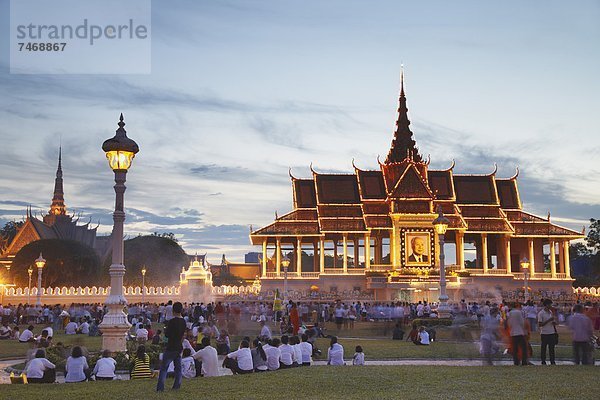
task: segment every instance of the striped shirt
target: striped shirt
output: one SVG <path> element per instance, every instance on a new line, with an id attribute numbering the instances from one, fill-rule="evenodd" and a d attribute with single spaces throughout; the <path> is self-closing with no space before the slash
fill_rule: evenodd
<path id="1" fill-rule="evenodd" d="M 150 358 L 148 354 L 146 354 L 143 360 L 136 357 L 134 359 L 134 365 L 133 369 L 131 373 L 131 379 L 144 379 L 151 378 L 153 373 L 150 367 Z"/>

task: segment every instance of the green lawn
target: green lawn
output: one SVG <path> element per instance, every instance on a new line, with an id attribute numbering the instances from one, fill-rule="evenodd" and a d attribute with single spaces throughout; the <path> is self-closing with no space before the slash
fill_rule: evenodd
<path id="1" fill-rule="evenodd" d="M 418 399 L 524 399 L 558 399 L 578 397 L 582 394 L 593 395 L 597 390 L 598 367 L 559 366 L 535 367 L 453 367 L 405 366 L 331 367 L 322 366 L 240 376 L 226 376 L 215 378 L 198 378 L 191 380 L 184 380 L 182 388 L 175 394 L 168 393 L 158 394 L 154 392 L 156 381 L 137 381 L 93 382 L 78 384 L 28 385 L 7 385 L 2 387 L 2 399 L 51 398 L 64 400 L 75 399 L 95 399 L 101 392 L 102 400 L 139 399 L 149 400 L 169 398 L 188 399 L 192 398 L 277 400 L 310 399 Z M 169 379 L 167 389 L 173 383 Z"/>

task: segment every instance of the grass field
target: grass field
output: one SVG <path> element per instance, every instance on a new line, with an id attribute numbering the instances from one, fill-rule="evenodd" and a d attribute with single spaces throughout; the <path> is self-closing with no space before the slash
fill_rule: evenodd
<path id="1" fill-rule="evenodd" d="M 64 400 L 75 399 L 95 399 L 100 395 L 102 400 L 153 399 L 175 398 L 180 399 L 202 398 L 219 399 L 291 400 L 298 399 L 422 399 L 559 399 L 592 396 L 597 390 L 598 369 L 594 367 L 561 366 L 513 367 L 456 367 L 402 366 L 330 367 L 322 366 L 248 375 L 184 380 L 182 388 L 178 392 L 154 393 L 156 381 L 137 381 L 91 382 L 78 384 L 28 385 L 4 385 L 0 397 L 9 400 L 51 398 Z M 167 389 L 172 384 L 172 380 L 167 380 Z"/>

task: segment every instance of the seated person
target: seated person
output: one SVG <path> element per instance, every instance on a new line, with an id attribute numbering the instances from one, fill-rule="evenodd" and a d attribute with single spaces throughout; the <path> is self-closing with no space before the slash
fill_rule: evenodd
<path id="1" fill-rule="evenodd" d="M 219 376 L 218 369 L 218 358 L 216 349 L 210 345 L 210 337 L 205 337 L 201 339 L 202 348 L 193 355 L 193 359 L 201 361 L 201 372 L 204 377 L 215 376 Z"/>
<path id="2" fill-rule="evenodd" d="M 89 371 L 87 362 L 86 358 L 83 354 L 82 350 L 80 346 L 74 346 L 71 353 L 71 356 L 67 358 L 65 369 L 66 374 L 65 377 L 65 383 L 72 383 L 83 382 L 87 380 Z"/>
<path id="3" fill-rule="evenodd" d="M 397 323 L 393 331 L 393 335 L 392 339 L 395 340 L 402 340 L 405 332 L 401 328 L 399 323 Z"/>
<path id="4" fill-rule="evenodd" d="M 43 349 L 38 349 L 35 354 L 35 358 L 29 361 L 24 371 L 27 377 L 28 383 L 54 383 L 56 378 L 55 365 L 48 360 Z"/>
<path id="5" fill-rule="evenodd" d="M 75 335 L 77 332 L 78 326 L 74 319 L 75 318 L 71 318 L 69 323 L 66 325 L 65 329 L 65 333 L 68 335 Z"/>
<path id="6" fill-rule="evenodd" d="M 155 377 L 150 366 L 150 356 L 146 352 L 144 345 L 139 345 L 132 363 L 132 367 L 131 371 L 130 376 L 132 380 L 137 379 L 147 379 Z"/>
<path id="7" fill-rule="evenodd" d="M 78 328 L 77 331 L 78 335 L 79 334 L 89 335 L 89 332 L 90 326 L 87 320 L 84 320 Z"/>
<path id="8" fill-rule="evenodd" d="M 182 370 L 182 374 L 183 378 L 193 378 L 197 377 L 195 364 L 194 359 L 192 356 L 192 351 L 188 348 L 184 348 L 183 350 L 181 364 Z"/>
<path id="9" fill-rule="evenodd" d="M 109 350 L 104 350 L 102 354 L 102 358 L 97 361 L 92 373 L 92 374 L 96 376 L 96 380 L 114 380 L 115 376 L 116 361 L 112 358 Z"/>
<path id="10" fill-rule="evenodd" d="M 414 342 L 415 345 L 430 345 L 430 337 L 424 326 L 420 326 L 417 338 Z"/>
<path id="11" fill-rule="evenodd" d="M 249 342 L 243 339 L 240 344 L 240 348 L 236 351 L 229 353 L 225 358 L 223 363 L 223 367 L 228 368 L 235 374 L 243 374 L 252 373 L 254 370 L 251 351 L 249 347 Z"/>
<path id="12" fill-rule="evenodd" d="M 216 340 L 216 345 L 217 351 L 219 355 L 224 355 L 229 353 L 230 349 L 230 339 L 227 330 L 223 329 L 220 333 Z"/>
<path id="13" fill-rule="evenodd" d="M 145 343 L 148 339 L 148 331 L 142 323 L 139 323 L 138 327 L 135 334 L 136 336 L 136 340 L 140 343 Z"/>
<path id="14" fill-rule="evenodd" d="M 27 329 L 26 329 L 20 334 L 19 338 L 19 342 L 22 343 L 32 342 L 35 340 L 33 332 L 34 327 L 33 325 L 29 325 Z"/>
<path id="15" fill-rule="evenodd" d="M 412 328 L 408 335 L 406 339 L 406 341 L 410 341 L 415 342 L 417 339 L 419 330 L 418 329 L 416 323 L 413 323 Z"/>
<path id="16" fill-rule="evenodd" d="M 8 322 L 6 320 L 0 327 L 0 340 L 9 339 L 11 338 L 12 332 L 11 328 L 8 326 Z"/>
<path id="17" fill-rule="evenodd" d="M 39 348 L 46 348 L 50 346 L 51 340 L 52 338 L 48 336 L 48 332 L 45 328 L 43 331 L 42 329 L 41 335 L 35 338 L 35 342 L 36 341 Z"/>
<path id="18" fill-rule="evenodd" d="M 157 328 L 157 332 L 153 335 L 152 340 L 152 344 L 155 345 L 159 345 L 161 342 L 162 337 L 161 339 L 162 330 L 158 329 Z"/>

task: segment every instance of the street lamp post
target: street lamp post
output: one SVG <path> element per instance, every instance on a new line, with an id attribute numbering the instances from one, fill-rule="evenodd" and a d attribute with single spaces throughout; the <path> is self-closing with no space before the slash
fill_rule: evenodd
<path id="1" fill-rule="evenodd" d="M 146 291 L 145 282 L 145 276 L 147 271 L 145 267 L 146 266 L 144 266 L 141 271 L 142 277 L 142 307 L 144 307 L 145 301 L 145 295 Z"/>
<path id="2" fill-rule="evenodd" d="M 31 282 L 32 278 L 33 268 L 30 266 L 27 271 L 29 276 L 28 287 L 28 303 L 30 306 L 31 302 L 30 300 L 31 290 Z"/>
<path id="3" fill-rule="evenodd" d="M 524 300 L 526 304 L 529 300 L 528 278 L 529 274 L 529 265 L 530 265 L 529 261 L 526 256 L 521 260 L 520 264 L 524 274 Z"/>
<path id="4" fill-rule="evenodd" d="M 444 248 L 444 237 L 450 221 L 444 216 L 441 206 L 438 206 L 438 217 L 433 222 L 434 228 L 437 234 L 438 234 L 440 250 L 439 258 L 440 268 L 440 290 L 438 310 L 438 318 L 450 318 L 450 309 L 448 305 L 448 297 L 446 293 L 445 259 Z"/>
<path id="5" fill-rule="evenodd" d="M 123 293 L 123 277 L 126 270 L 124 264 L 124 249 L 123 236 L 125 215 L 124 208 L 124 198 L 126 175 L 134 157 L 139 151 L 138 145 L 131 139 L 127 137 L 124 127 L 123 117 L 121 113 L 116 133 L 114 137 L 105 141 L 102 146 L 108 160 L 110 168 L 115 172 L 115 184 L 114 189 L 116 194 L 115 209 L 113 215 L 114 225 L 112 235 L 112 263 L 109 269 L 111 283 L 110 288 L 110 293 L 105 302 L 108 310 L 100 326 L 103 333 L 103 349 L 113 352 L 126 352 L 126 334 L 130 326 L 124 311 L 127 302 Z"/>
<path id="6" fill-rule="evenodd" d="M 37 307 L 41 307 L 41 302 L 42 280 L 42 271 L 45 265 L 46 261 L 42 256 L 41 252 L 40 255 L 35 261 L 38 271 L 37 293 L 37 297 L 36 304 Z"/>
<path id="7" fill-rule="evenodd" d="M 283 302 L 285 307 L 285 311 L 287 311 L 287 303 L 286 305 L 287 299 L 287 287 L 288 281 L 287 283 L 288 275 L 288 268 L 290 264 L 290 259 L 286 256 L 282 259 L 281 263 L 283 267 L 284 271 L 284 279 Z"/>

